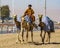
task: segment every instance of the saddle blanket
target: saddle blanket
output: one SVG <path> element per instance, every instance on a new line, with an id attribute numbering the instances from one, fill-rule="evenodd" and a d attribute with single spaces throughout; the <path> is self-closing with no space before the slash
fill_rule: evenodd
<path id="1" fill-rule="evenodd" d="M 43 16 L 45 17 L 42 17 L 42 21 L 45 25 L 44 29 L 45 31 L 54 32 L 54 24 L 52 20 L 47 16 Z"/>

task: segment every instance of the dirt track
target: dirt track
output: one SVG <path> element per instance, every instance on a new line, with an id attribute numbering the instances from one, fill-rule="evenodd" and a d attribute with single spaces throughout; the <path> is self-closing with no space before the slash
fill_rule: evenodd
<path id="1" fill-rule="evenodd" d="M 51 36 L 51 43 L 49 44 L 45 43 L 47 44 L 41 44 L 41 39 L 39 35 L 39 31 L 35 32 L 34 33 L 34 43 L 31 43 L 30 31 L 29 34 L 29 42 L 28 43 L 20 44 L 21 43 L 16 44 L 16 41 L 17 37 L 16 33 L 14 34 L 10 33 L 12 34 L 0 34 L 0 48 L 60 48 L 60 30 L 59 29 L 54 31 L 56 32 L 54 33 L 52 33 Z M 26 33 L 25 32 L 25 34 L 26 34 Z"/>

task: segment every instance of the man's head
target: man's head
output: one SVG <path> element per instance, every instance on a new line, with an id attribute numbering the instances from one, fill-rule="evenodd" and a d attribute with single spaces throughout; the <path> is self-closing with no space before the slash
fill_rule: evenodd
<path id="1" fill-rule="evenodd" d="M 32 5 L 30 4 L 29 3 L 28 8 L 30 8 L 31 10 Z"/>

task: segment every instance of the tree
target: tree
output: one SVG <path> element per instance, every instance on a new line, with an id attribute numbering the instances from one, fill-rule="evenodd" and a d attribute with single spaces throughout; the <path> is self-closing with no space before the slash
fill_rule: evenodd
<path id="1" fill-rule="evenodd" d="M 1 17 L 3 23 L 5 18 L 9 18 L 10 14 L 9 6 L 7 5 L 1 7 L 1 12 L 0 10 L 1 13 Z"/>
<path id="2" fill-rule="evenodd" d="M 0 8 L 0 17 L 1 15 L 1 6 Z"/>

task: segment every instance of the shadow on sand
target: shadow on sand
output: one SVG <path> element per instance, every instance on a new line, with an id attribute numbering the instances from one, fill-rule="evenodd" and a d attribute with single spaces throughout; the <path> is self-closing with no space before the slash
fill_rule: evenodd
<path id="1" fill-rule="evenodd" d="M 31 43 L 33 42 L 27 42 L 30 44 L 39 45 L 43 45 L 43 43 L 35 42 Z M 49 43 L 44 43 L 44 45 L 51 44 L 56 44 L 54 45 L 60 44 L 60 42 L 53 42 Z"/>

